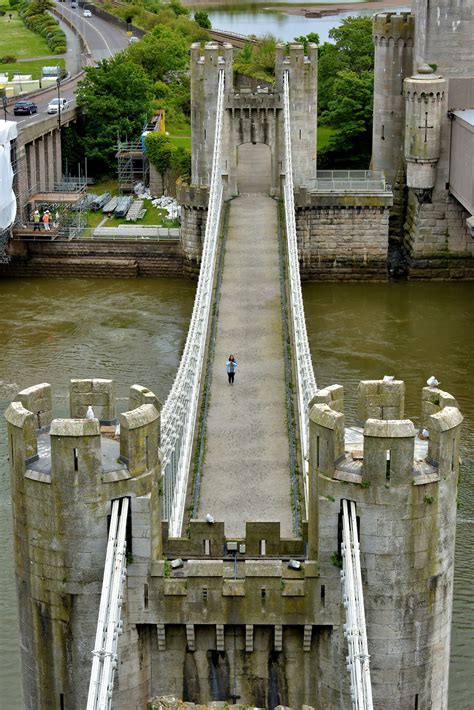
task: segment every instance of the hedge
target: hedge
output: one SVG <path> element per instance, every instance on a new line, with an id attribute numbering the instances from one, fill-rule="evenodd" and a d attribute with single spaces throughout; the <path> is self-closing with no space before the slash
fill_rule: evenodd
<path id="1" fill-rule="evenodd" d="M 67 43 L 65 34 L 61 29 L 58 21 L 51 16 L 46 10 L 52 6 L 45 0 L 33 0 L 33 2 L 21 2 L 19 8 L 19 14 L 25 26 L 29 29 L 45 38 L 48 45 L 54 54 L 60 54 L 65 52 Z"/>

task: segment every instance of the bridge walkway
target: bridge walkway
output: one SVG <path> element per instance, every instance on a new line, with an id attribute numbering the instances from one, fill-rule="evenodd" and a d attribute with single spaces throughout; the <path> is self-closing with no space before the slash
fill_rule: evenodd
<path id="1" fill-rule="evenodd" d="M 244 537 L 246 521 L 281 521 L 281 536 L 291 537 L 293 533 L 290 493 L 290 471 L 285 389 L 280 288 L 277 203 L 264 193 L 245 193 L 231 202 L 221 293 L 207 427 L 206 448 L 200 498 L 199 519 L 210 513 L 218 520 L 225 522 L 227 536 Z M 248 167 L 246 190 L 259 190 L 266 181 L 255 172 L 259 163 L 252 161 Z M 225 363 L 231 352 L 238 362 L 234 386 L 228 385 Z"/>

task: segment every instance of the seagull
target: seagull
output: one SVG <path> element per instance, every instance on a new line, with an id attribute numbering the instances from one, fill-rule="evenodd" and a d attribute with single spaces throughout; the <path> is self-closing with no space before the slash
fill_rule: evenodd
<path id="1" fill-rule="evenodd" d="M 214 524 L 214 517 L 209 513 L 207 513 L 206 516 L 206 522 L 211 525 Z"/>
<path id="2" fill-rule="evenodd" d="M 433 386 L 435 387 L 440 384 L 440 383 L 435 376 L 432 376 L 428 378 L 427 383 L 428 386 Z"/>
<path id="3" fill-rule="evenodd" d="M 394 376 L 386 375 L 383 376 L 383 381 L 386 382 L 392 382 L 394 380 Z"/>
<path id="4" fill-rule="evenodd" d="M 429 430 L 425 429 L 427 428 L 422 428 L 421 432 L 420 433 L 420 438 L 424 439 L 428 439 L 429 437 Z"/>
<path id="5" fill-rule="evenodd" d="M 91 405 L 89 405 L 86 414 L 86 418 L 89 419 L 94 419 L 95 417 L 95 415 Z"/>

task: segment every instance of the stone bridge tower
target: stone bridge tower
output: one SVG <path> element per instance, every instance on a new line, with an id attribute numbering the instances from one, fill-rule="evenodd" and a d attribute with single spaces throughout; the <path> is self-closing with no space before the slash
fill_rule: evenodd
<path id="1" fill-rule="evenodd" d="M 223 50 L 214 43 L 205 44 L 204 52 L 196 42 L 191 49 L 192 149 L 192 183 L 197 185 L 208 184 L 211 170 L 215 128 L 215 113 L 217 78 L 220 67 L 225 71 L 225 112 L 223 142 L 223 151 L 226 158 L 222 173 L 227 180 L 227 198 L 238 193 L 237 175 L 238 157 L 238 146 L 247 143 L 264 143 L 271 148 L 271 193 L 278 195 L 280 188 L 280 175 L 284 169 L 283 162 L 283 111 L 282 96 L 284 71 L 289 71 L 292 133 L 294 184 L 298 187 L 316 177 L 317 61 L 317 46 L 309 44 L 307 57 L 301 44 L 290 45 L 287 55 L 284 44 L 277 46 L 275 87 L 237 88 L 234 83 L 232 60 L 234 51 L 230 45 L 224 45 Z"/>

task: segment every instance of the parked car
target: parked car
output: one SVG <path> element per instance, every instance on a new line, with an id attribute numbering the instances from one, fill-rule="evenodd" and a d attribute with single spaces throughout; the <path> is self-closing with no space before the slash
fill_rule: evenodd
<path id="1" fill-rule="evenodd" d="M 50 101 L 47 108 L 47 113 L 50 114 L 59 113 L 59 107 L 62 112 L 69 107 L 69 101 L 64 98 L 55 98 Z"/>
<path id="2" fill-rule="evenodd" d="M 13 111 L 14 115 L 30 115 L 37 112 L 37 106 L 34 102 L 27 100 L 20 100 L 15 103 Z"/>
<path id="3" fill-rule="evenodd" d="M 78 4 L 77 0 L 71 0 L 71 9 L 76 9 L 78 8 Z"/>
<path id="4" fill-rule="evenodd" d="M 139 38 L 135 36 L 131 35 L 133 36 L 130 36 L 129 41 L 130 45 L 132 43 L 134 43 L 139 41 Z"/>
<path id="5" fill-rule="evenodd" d="M 83 17 L 88 17 L 86 18 L 92 17 L 92 12 L 90 10 L 86 9 L 83 12 Z"/>

